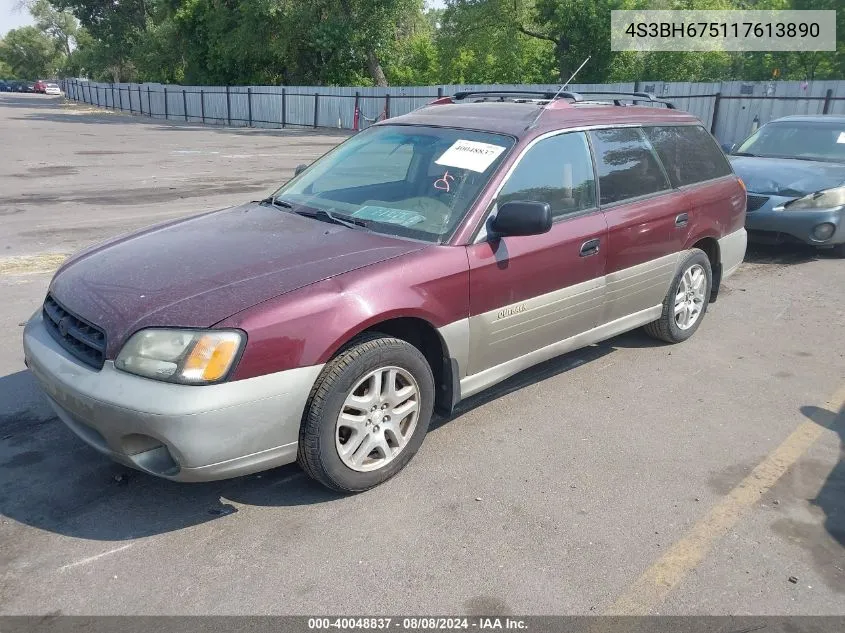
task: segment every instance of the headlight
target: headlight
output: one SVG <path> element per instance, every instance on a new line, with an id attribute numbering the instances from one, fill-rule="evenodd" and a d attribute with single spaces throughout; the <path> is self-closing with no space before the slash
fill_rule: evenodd
<path id="1" fill-rule="evenodd" d="M 790 210 L 811 209 L 821 209 L 832 208 L 845 205 L 845 187 L 840 187 L 814 193 L 788 203 L 783 207 Z"/>
<path id="2" fill-rule="evenodd" d="M 242 348 L 245 337 L 242 332 L 233 330 L 212 330 L 200 331 L 154 328 L 136 332 L 123 347 L 115 361 L 115 366 L 123 371 L 162 381 L 186 384 L 202 384 L 214 382 L 226 376 Z"/>

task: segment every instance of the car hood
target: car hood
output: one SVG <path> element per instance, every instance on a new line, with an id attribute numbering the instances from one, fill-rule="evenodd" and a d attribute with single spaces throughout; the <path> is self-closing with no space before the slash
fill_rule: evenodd
<path id="1" fill-rule="evenodd" d="M 342 273 L 425 248 L 424 244 L 323 222 L 258 203 L 249 204 L 156 226 L 100 244 L 78 254 L 62 266 L 51 281 L 50 292 L 65 308 L 107 331 L 107 356 L 112 359 L 127 338 L 138 329 L 154 326 L 209 327 L 235 313 L 282 294 Z"/>
<path id="2" fill-rule="evenodd" d="M 730 160 L 735 171 L 745 184 L 748 192 L 787 197 L 798 197 L 840 185 L 845 181 L 845 165 L 836 163 L 780 158 L 729 156 Z"/>

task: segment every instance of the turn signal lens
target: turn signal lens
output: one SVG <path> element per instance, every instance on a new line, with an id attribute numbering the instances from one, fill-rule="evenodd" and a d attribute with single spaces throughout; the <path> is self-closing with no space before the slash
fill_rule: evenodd
<path id="1" fill-rule="evenodd" d="M 212 335 L 205 335 L 198 340 L 193 349 L 184 362 L 183 378 L 193 381 L 198 379 L 208 382 L 218 380 L 226 374 L 234 359 L 238 349 L 236 341 L 229 339 L 225 339 Z"/>

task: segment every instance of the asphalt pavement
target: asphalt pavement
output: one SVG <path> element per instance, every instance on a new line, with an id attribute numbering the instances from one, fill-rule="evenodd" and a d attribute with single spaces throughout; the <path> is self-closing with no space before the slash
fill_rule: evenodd
<path id="1" fill-rule="evenodd" d="M 105 238 L 156 222 L 267 196 L 301 164 L 323 154 L 345 136 L 331 131 L 222 129 L 158 121 L 64 104 L 60 98 L 4 94 L 0 95 L 0 291 L 0 478 L 0 614 L 733 614 L 845 614 L 845 408 L 845 263 L 802 248 L 753 248 L 691 341 L 668 347 L 635 331 L 541 365 L 465 402 L 452 418 L 436 420 L 419 454 L 398 477 L 367 493 L 345 497 L 325 491 L 293 465 L 232 481 L 179 485 L 113 464 L 79 440 L 53 416 L 23 364 L 21 325 L 41 305 L 51 272 L 68 253 Z"/>

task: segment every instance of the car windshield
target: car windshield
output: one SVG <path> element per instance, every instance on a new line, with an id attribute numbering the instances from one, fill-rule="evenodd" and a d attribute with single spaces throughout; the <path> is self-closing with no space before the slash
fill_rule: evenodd
<path id="1" fill-rule="evenodd" d="M 733 153 L 739 155 L 746 155 L 837 162 L 845 162 L 845 122 L 802 121 L 784 121 L 771 123 L 762 127 L 744 142 Z"/>
<path id="2" fill-rule="evenodd" d="M 272 199 L 284 206 L 290 205 L 292 211 L 301 213 L 325 211 L 336 218 L 345 219 L 374 231 L 440 243 L 453 232 L 514 143 L 511 137 L 485 132 L 419 126 L 381 125 L 372 127 L 350 139 L 319 160 L 276 192 Z"/>

